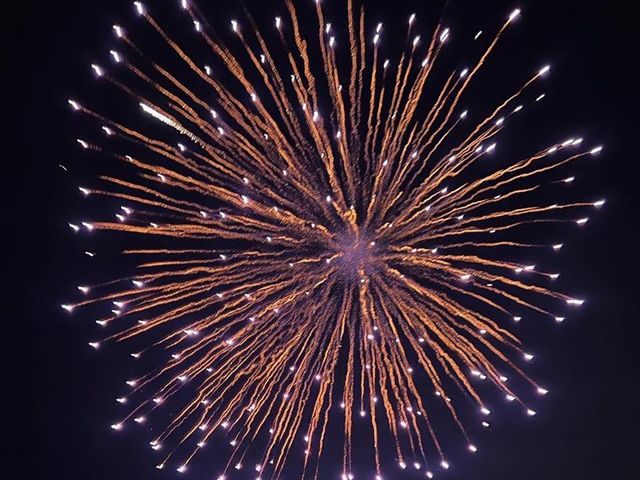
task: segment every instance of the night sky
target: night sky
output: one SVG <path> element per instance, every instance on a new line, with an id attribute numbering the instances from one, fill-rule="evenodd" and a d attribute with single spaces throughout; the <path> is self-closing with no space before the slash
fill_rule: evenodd
<path id="1" fill-rule="evenodd" d="M 521 5 L 503 1 L 487 2 L 483 13 L 468 0 L 452 0 L 449 5 L 452 31 L 464 21 L 477 26 L 505 15 L 515 6 L 521 6 L 524 15 L 487 71 L 507 78 L 485 79 L 480 88 L 505 90 L 504 85 L 517 85 L 523 74 L 549 61 L 555 68 L 546 88 L 550 103 L 517 139 L 531 150 L 547 140 L 577 133 L 606 146 L 601 157 L 576 170 L 575 198 L 607 198 L 607 205 L 582 229 L 564 227 L 561 236 L 566 246 L 559 255 L 543 259 L 563 273 L 559 287 L 582 295 L 588 302 L 562 326 L 541 324 L 524 332 L 524 339 L 538 354 L 530 371 L 550 389 L 534 420 L 502 411 L 496 414 L 491 432 L 482 432 L 479 455 L 456 458 L 454 469 L 438 478 L 488 480 L 640 478 L 639 400 L 640 390 L 638 289 L 640 217 L 640 159 L 638 155 L 638 62 L 640 45 L 634 18 L 622 2 L 538 0 Z M 62 1 L 25 0 L 11 13 L 5 10 L 3 26 L 3 146 L 4 240 L 2 305 L 10 310 L 2 316 L 5 379 L 3 423 L 6 459 L 0 463 L 0 477 L 47 480 L 176 478 L 175 471 L 158 472 L 145 435 L 129 433 L 118 435 L 108 427 L 120 412 L 114 400 L 131 365 L 113 352 L 96 353 L 86 346 L 97 330 L 91 319 L 65 315 L 59 304 L 77 297 L 75 287 L 81 278 L 110 279 L 118 257 L 105 252 L 102 261 L 81 255 L 88 242 L 75 237 L 66 224 L 70 216 L 87 212 L 75 187 L 93 171 L 75 142 L 81 119 L 71 114 L 65 99 L 76 95 L 89 101 L 100 97 L 88 65 L 114 45 L 111 24 L 135 22 L 131 2 L 116 0 Z M 371 0 L 364 3 L 377 21 L 402 24 L 413 10 L 430 25 L 441 14 L 441 2 Z M 241 16 L 241 7 L 229 1 L 202 0 L 200 4 L 213 22 L 225 28 L 231 15 Z M 278 0 L 247 3 L 259 24 L 271 23 Z M 118 251 L 121 239 L 108 233 L 91 247 L 100 252 Z M 183 478 L 216 478 L 209 469 L 191 472 Z M 177 1 L 157 1 L 154 9 L 177 10 Z M 385 478 L 417 478 L 389 471 Z M 67 175 L 57 165 L 65 164 L 71 170 Z M 231 478 L 249 478 L 250 470 Z"/>

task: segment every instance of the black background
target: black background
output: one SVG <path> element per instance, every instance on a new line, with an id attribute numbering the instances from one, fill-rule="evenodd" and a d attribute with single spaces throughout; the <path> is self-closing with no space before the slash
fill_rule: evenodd
<path id="1" fill-rule="evenodd" d="M 81 273 L 94 268 L 108 278 L 109 267 L 97 261 L 90 265 L 66 225 L 70 212 L 82 212 L 75 186 L 57 165 L 69 165 L 80 178 L 82 167 L 75 139 L 78 120 L 71 115 L 65 100 L 80 88 L 90 99 L 91 76 L 87 65 L 114 43 L 110 26 L 118 20 L 125 24 L 134 20 L 130 2 L 101 0 L 52 2 L 31 0 L 3 13 L 2 118 L 2 165 L 4 245 L 2 304 L 9 312 L 3 315 L 3 352 L 7 386 L 1 395 L 10 402 L 4 411 L 3 436 L 10 446 L 8 459 L 0 463 L 1 478 L 40 479 L 123 479 L 175 477 L 175 472 L 157 473 L 152 453 L 136 435 L 117 436 L 108 427 L 116 414 L 115 398 L 122 376 L 118 358 L 95 355 L 85 346 L 93 328 L 78 317 L 63 315 L 58 305 L 70 297 Z M 524 15 L 505 48 L 519 51 L 518 61 L 496 60 L 491 70 L 499 74 L 535 68 L 548 58 L 554 64 L 548 117 L 536 126 L 562 135 L 577 131 L 607 145 L 596 166 L 579 178 L 586 192 L 603 193 L 608 205 L 580 232 L 567 235 L 568 248 L 558 258 L 565 285 L 583 293 L 588 300 L 579 315 L 559 329 L 542 327 L 526 338 L 539 355 L 534 371 L 552 390 L 533 422 L 510 416 L 496 421 L 490 435 L 483 436 L 481 455 L 459 462 L 442 478 L 488 480 L 640 478 L 640 440 L 638 434 L 639 359 L 638 294 L 639 174 L 638 141 L 638 40 L 632 14 L 624 2 L 544 1 L 531 2 L 523 7 Z M 367 2 L 368 9 L 387 22 L 404 22 L 410 12 L 432 17 L 443 7 L 439 2 L 379 1 Z M 503 2 L 484 2 L 482 9 L 462 0 L 452 3 L 452 18 L 475 15 L 478 21 L 506 14 L 515 5 Z M 231 2 L 201 1 L 213 22 L 224 26 L 232 13 L 241 10 Z M 249 6 L 259 21 L 272 21 L 273 13 L 253 1 Z M 177 2 L 154 2 L 154 8 L 177 9 Z M 215 478 L 204 473 L 193 478 Z"/>

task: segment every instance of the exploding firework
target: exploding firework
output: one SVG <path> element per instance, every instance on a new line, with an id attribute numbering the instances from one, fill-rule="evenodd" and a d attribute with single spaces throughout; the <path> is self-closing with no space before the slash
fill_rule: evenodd
<path id="1" fill-rule="evenodd" d="M 78 187 L 83 196 L 103 196 L 119 204 L 115 219 L 69 223 L 73 231 L 116 231 L 130 239 L 141 238 L 146 246 L 123 251 L 139 265 L 135 275 L 99 285 L 77 287 L 88 299 L 63 306 L 64 310 L 110 308 L 110 313 L 96 321 L 108 333 L 90 347 L 126 341 L 139 347 L 130 356 L 149 361 L 150 369 L 127 382 L 130 391 L 117 402 L 133 406 L 112 428 L 118 431 L 153 416 L 165 426 L 149 442 L 162 458 L 157 466 L 186 471 L 190 460 L 207 446 L 229 456 L 218 479 L 248 467 L 260 478 L 281 478 L 287 468 L 298 469 L 302 478 L 334 478 L 321 470 L 328 451 L 337 445 L 343 453 L 338 477 L 352 479 L 355 471 L 355 433 L 370 440 L 369 472 L 380 480 L 389 456 L 398 468 L 416 468 L 429 478 L 449 467 L 433 417 L 449 417 L 471 452 L 477 451 L 462 410 L 476 409 L 478 425 L 489 427 L 487 395 L 499 394 L 531 416 L 536 415 L 525 398 L 548 391 L 527 376 L 518 364 L 532 359 L 510 327 L 526 310 L 561 323 L 563 306 L 578 306 L 582 301 L 549 288 L 558 275 L 512 259 L 512 252 L 557 251 L 563 244 L 521 241 L 523 228 L 558 222 L 585 223 L 584 208 L 602 206 L 604 201 L 541 205 L 539 190 L 574 180 L 557 176 L 563 167 L 600 151 L 601 147 L 584 147 L 581 137 L 563 140 L 496 166 L 496 140 L 524 106 L 544 98 L 537 86 L 550 67 L 541 68 L 473 125 L 459 104 L 467 89 L 520 11 L 510 13 L 489 38 L 481 32 L 469 35 L 468 42 L 480 47 L 475 64 L 448 73 L 432 96 L 439 59 L 451 32 L 440 22 L 429 39 L 418 36 L 415 15 L 408 17 L 406 50 L 392 61 L 382 55 L 383 24 L 367 26 L 363 9 L 346 0 L 344 32 L 327 21 L 320 1 L 314 3 L 317 30 L 305 35 L 293 2 L 285 1 L 286 16 L 275 18 L 272 44 L 247 13 L 244 21 L 232 19 L 226 47 L 193 2 L 181 1 L 182 8 L 211 64 L 181 46 L 140 1 L 133 5 L 153 37 L 170 52 L 163 63 L 154 61 L 122 26 L 112 27 L 121 47 L 109 51 L 114 69 L 91 64 L 93 72 L 148 118 L 144 127 L 116 121 L 72 99 L 68 103 L 102 129 L 109 142 L 77 139 L 84 149 L 119 160 L 118 175 L 102 175 L 94 187 Z M 509 377 L 518 377 L 525 391 L 518 394 Z"/>

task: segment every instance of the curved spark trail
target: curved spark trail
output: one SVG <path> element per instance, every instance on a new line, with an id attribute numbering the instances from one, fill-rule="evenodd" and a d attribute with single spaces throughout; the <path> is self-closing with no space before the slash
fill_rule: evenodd
<path id="1" fill-rule="evenodd" d="M 231 21 L 232 46 L 222 44 L 194 3 L 182 1 L 184 15 L 192 25 L 212 67 L 182 47 L 140 1 L 134 4 L 148 34 L 171 52 L 164 65 L 153 60 L 123 27 L 113 26 L 121 47 L 110 51 L 115 73 L 93 63 L 94 73 L 146 116 L 147 130 L 131 125 L 131 117 L 118 122 L 72 99 L 70 106 L 96 123 L 108 137 L 108 145 L 78 138 L 79 145 L 97 155 L 115 155 L 119 174 L 101 176 L 96 186 L 78 187 L 85 196 L 103 196 L 121 204 L 115 218 L 68 224 L 75 231 L 114 231 L 155 245 L 125 250 L 125 255 L 139 260 L 136 275 L 100 285 L 77 287 L 88 299 L 62 306 L 66 310 L 109 305 L 110 313 L 96 322 L 108 332 L 103 340 L 89 343 L 96 350 L 111 341 L 149 345 L 130 355 L 152 361 L 156 368 L 126 382 L 131 390 L 117 401 L 131 406 L 128 414 L 111 427 L 119 431 L 164 409 L 164 428 L 150 441 L 162 458 L 157 468 L 173 465 L 180 473 L 206 444 L 229 455 L 219 480 L 242 468 L 254 469 L 258 478 L 281 478 L 292 464 L 303 478 L 327 478 L 321 467 L 331 443 L 342 447 L 342 479 L 353 479 L 356 430 L 367 434 L 376 480 L 383 478 L 385 455 L 391 450 L 399 468 L 416 468 L 429 478 L 449 465 L 433 421 L 438 408 L 456 425 L 471 452 L 477 451 L 460 410 L 477 409 L 483 426 L 488 426 L 487 386 L 535 416 L 525 397 L 548 392 L 524 373 L 519 362 L 533 359 L 509 327 L 526 310 L 561 323 L 563 306 L 579 306 L 583 301 L 553 290 L 549 283 L 559 275 L 508 259 L 513 252 L 558 251 L 563 244 L 540 244 L 519 240 L 528 225 L 564 222 L 585 223 L 584 208 L 603 206 L 604 200 L 561 204 L 540 204 L 540 191 L 574 179 L 557 180 L 562 168 L 599 152 L 601 147 L 584 147 L 581 138 L 565 139 L 496 167 L 496 140 L 525 104 L 543 99 L 537 87 L 550 68 L 542 67 L 473 126 L 460 106 L 463 95 L 520 12 L 516 10 L 497 26 L 493 39 L 479 33 L 468 39 L 483 48 L 472 66 L 450 72 L 431 100 L 424 93 L 434 89 L 436 65 L 452 33 L 440 23 L 429 38 L 416 34 L 415 14 L 408 19 L 406 49 L 398 59 L 386 60 L 382 53 L 383 26 L 367 27 L 364 10 L 345 0 L 345 34 L 326 20 L 322 2 L 314 2 L 317 31 L 303 32 L 294 3 L 285 0 L 287 16 L 275 18 L 275 42 L 269 43 L 250 17 Z M 508 376 L 518 377 L 531 389 L 521 394 L 510 387 Z"/>

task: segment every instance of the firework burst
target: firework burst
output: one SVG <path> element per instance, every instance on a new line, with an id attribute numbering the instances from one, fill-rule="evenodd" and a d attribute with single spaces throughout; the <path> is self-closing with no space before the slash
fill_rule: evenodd
<path id="1" fill-rule="evenodd" d="M 408 17 L 406 50 L 397 58 L 387 60 L 382 53 L 383 25 L 367 26 L 363 9 L 346 0 L 343 31 L 327 21 L 321 2 L 314 2 L 317 30 L 304 34 L 293 2 L 285 1 L 287 16 L 275 17 L 271 43 L 249 16 L 230 22 L 227 47 L 191 0 L 181 6 L 211 64 L 181 46 L 140 1 L 133 5 L 151 35 L 170 52 L 165 62 L 154 61 L 121 25 L 112 27 L 120 45 L 109 52 L 114 68 L 91 64 L 94 74 L 121 94 L 120 101 L 137 106 L 148 128 L 113 119 L 71 99 L 69 105 L 95 122 L 109 142 L 78 139 L 81 148 L 119 159 L 118 175 L 102 175 L 96 185 L 78 187 L 83 196 L 105 196 L 119 204 L 115 219 L 69 223 L 73 231 L 116 231 L 154 246 L 124 250 L 139 265 L 134 276 L 78 289 L 88 299 L 61 306 L 66 310 L 109 306 L 110 314 L 95 321 L 108 333 L 90 347 L 123 341 L 145 346 L 130 353 L 135 360 L 150 359 L 151 370 L 127 381 L 130 391 L 116 400 L 131 409 L 111 427 L 117 431 L 156 415 L 164 427 L 149 442 L 162 458 L 158 465 L 185 472 L 191 459 L 209 443 L 229 458 L 218 479 L 238 469 L 252 469 L 259 478 L 281 478 L 287 468 L 299 469 L 301 478 L 328 478 L 321 468 L 327 452 L 340 437 L 342 479 L 352 479 L 355 430 L 367 433 L 374 479 L 381 480 L 386 457 L 393 456 L 397 468 L 416 468 L 429 478 L 449 465 L 434 424 L 434 411 L 446 412 L 473 454 L 477 451 L 460 410 L 477 409 L 476 423 L 488 427 L 488 401 L 497 392 L 532 417 L 535 413 L 525 398 L 548 391 L 529 378 L 518 365 L 533 358 L 510 328 L 526 310 L 561 323 L 563 307 L 580 305 L 582 301 L 549 288 L 557 275 L 511 259 L 509 251 L 559 250 L 563 245 L 521 241 L 523 227 L 558 222 L 585 223 L 584 208 L 602 206 L 603 201 L 540 205 L 539 190 L 574 180 L 552 177 L 565 166 L 599 152 L 601 147 L 584 147 L 581 138 L 564 139 L 503 165 L 491 167 L 498 138 L 524 105 L 544 98 L 537 86 L 550 67 L 541 68 L 473 125 L 460 105 L 463 94 L 521 11 L 510 13 L 489 39 L 480 31 L 467 40 L 482 47 L 474 65 L 454 70 L 435 89 L 438 61 L 452 33 L 440 23 L 429 37 L 418 35 L 415 14 Z M 509 376 L 519 377 L 530 390 L 519 393 L 507 382 Z"/>

